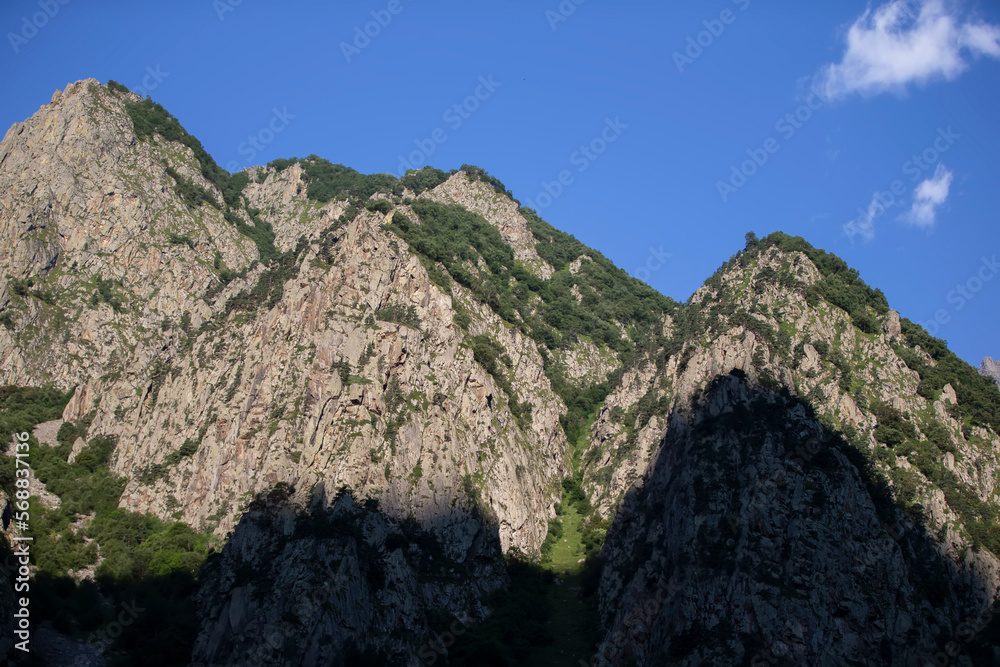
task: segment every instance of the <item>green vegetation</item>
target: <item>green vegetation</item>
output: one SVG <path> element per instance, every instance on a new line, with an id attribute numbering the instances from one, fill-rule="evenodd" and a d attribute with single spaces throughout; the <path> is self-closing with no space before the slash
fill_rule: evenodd
<path id="1" fill-rule="evenodd" d="M 456 171 L 446 172 L 428 166 L 418 170 L 410 170 L 404 176 L 399 179 L 400 184 L 406 188 L 412 190 L 415 195 L 419 195 L 425 191 L 433 188 L 447 180 Z"/>
<path id="2" fill-rule="evenodd" d="M 171 244 L 178 245 L 186 245 L 193 250 L 195 245 L 194 241 L 188 235 L 179 235 L 175 233 L 170 233 L 168 236 L 168 240 Z"/>
<path id="3" fill-rule="evenodd" d="M 305 239 L 300 239 L 295 249 L 281 254 L 261 273 L 255 286 L 250 291 L 244 290 L 227 301 L 225 311 L 219 319 L 223 322 L 231 312 L 238 311 L 255 312 L 261 308 L 270 309 L 279 303 L 283 295 L 284 286 L 286 282 L 298 276 L 300 268 L 299 258 L 306 246 Z M 215 327 L 219 323 L 213 320 Z"/>
<path id="4" fill-rule="evenodd" d="M 513 196 L 511 192 L 496 178 L 487 173 L 484 169 L 473 165 L 463 164 L 460 170 L 466 173 L 471 181 L 481 181 L 492 187 L 497 193 L 508 197 L 516 203 L 519 203 Z"/>
<path id="5" fill-rule="evenodd" d="M 11 294 L 22 298 L 33 297 L 52 306 L 55 302 L 55 294 L 51 291 L 47 290 L 40 286 L 43 280 L 34 276 L 31 276 L 25 279 L 21 279 L 14 277 L 9 278 L 8 283 L 8 287 Z M 5 315 L 10 315 L 10 313 L 5 313 Z"/>
<path id="6" fill-rule="evenodd" d="M 539 291 L 547 307 L 544 313 L 547 323 L 562 334 L 566 342 L 573 342 L 581 335 L 586 335 L 618 352 L 628 353 L 632 347 L 610 323 L 617 322 L 629 330 L 631 335 L 640 344 L 648 329 L 659 324 L 664 314 L 674 314 L 678 309 L 678 304 L 628 274 L 598 252 L 585 246 L 573 236 L 557 230 L 537 216 L 533 210 L 522 207 L 520 211 L 537 241 L 537 253 L 558 271 L 548 282 L 550 294 L 543 288 Z M 578 274 L 570 274 L 568 264 L 584 255 L 591 261 L 582 261 Z M 575 284 L 582 299 L 578 304 L 569 292 Z"/>
<path id="7" fill-rule="evenodd" d="M 510 375 L 512 362 L 510 357 L 502 346 L 486 334 L 471 337 L 467 339 L 472 348 L 475 361 L 488 372 L 509 398 L 510 402 L 509 408 L 514 417 L 522 427 L 526 427 L 530 422 L 532 406 L 527 402 L 519 402 L 517 395 L 511 384 Z"/>
<path id="8" fill-rule="evenodd" d="M 147 140 L 154 135 L 158 135 L 169 141 L 179 142 L 191 149 L 198 163 L 202 176 L 219 190 L 223 198 L 221 205 L 205 188 L 198 186 L 183 178 L 170 166 L 166 165 L 166 173 L 174 179 L 176 193 L 189 207 L 196 208 L 205 202 L 223 211 L 225 219 L 240 232 L 255 242 L 264 265 L 281 260 L 281 255 L 274 246 L 274 234 L 270 224 L 260 218 L 259 211 L 247 205 L 242 193 L 250 179 L 246 172 L 231 174 L 217 165 L 198 140 L 187 132 L 175 117 L 160 105 L 149 98 L 137 102 L 124 96 L 123 102 L 132 122 L 137 139 Z M 109 81 L 108 89 L 120 93 L 127 92 L 127 88 L 113 81 Z M 240 209 L 244 211 L 253 224 L 247 224 L 239 213 Z"/>
<path id="9" fill-rule="evenodd" d="M 541 280 L 513 258 L 513 253 L 494 226 L 475 213 L 461 207 L 420 200 L 411 205 L 419 220 L 419 225 L 397 212 L 388 228 L 404 239 L 423 261 L 432 280 L 448 292 L 452 280 L 463 286 L 496 314 L 536 342 L 553 389 L 566 402 L 568 410 L 561 421 L 569 439 L 575 440 L 586 417 L 609 392 L 612 382 L 585 386 L 567 380 L 563 369 L 550 357 L 549 350 L 566 349 L 584 337 L 627 356 L 633 349 L 632 339 L 622 334 L 615 321 L 628 328 L 633 339 L 643 340 L 664 314 L 675 311 L 678 305 L 615 267 L 611 262 L 572 237 L 552 228 L 529 209 L 520 209 L 537 241 L 538 253 L 558 270 L 549 280 Z M 569 271 L 569 263 L 585 254 L 589 257 L 575 274 Z M 491 354 L 480 341 L 480 356 L 488 361 Z M 456 319 L 461 326 L 464 321 L 460 312 Z M 496 191 L 506 192 L 501 183 Z M 579 302 L 573 292 L 580 294 Z M 496 377 L 503 375 L 489 371 Z"/>
<path id="10" fill-rule="evenodd" d="M 22 387 L 8 385 L 0 387 L 0 454 L 5 453 L 15 433 L 30 432 L 39 423 L 59 419 L 66 405 L 73 394 L 72 390 L 65 393 L 51 387 L 42 388 Z"/>
<path id="11" fill-rule="evenodd" d="M 879 421 L 874 433 L 877 440 L 894 450 L 896 455 L 903 455 L 928 479 L 944 493 L 947 504 L 960 518 L 973 543 L 973 548 L 985 547 L 995 554 L 1000 553 L 1000 515 L 992 505 L 984 502 L 961 481 L 955 473 L 945 467 L 943 462 L 946 451 L 954 453 L 956 449 L 947 430 L 936 421 L 929 421 L 921 426 L 928 440 L 918 440 L 915 426 L 896 410 L 885 403 L 875 402 L 870 408 Z M 902 475 L 897 475 L 896 498 L 902 507 L 911 508 L 916 505 L 918 491 L 915 482 Z"/>
<path id="12" fill-rule="evenodd" d="M 227 205 L 235 207 L 239 196 L 248 181 L 246 173 L 232 175 L 217 165 L 198 140 L 184 129 L 176 118 L 161 105 L 152 101 L 149 97 L 137 102 L 123 96 L 123 102 L 132 122 L 136 137 L 140 140 L 146 140 L 154 135 L 158 135 L 169 141 L 179 142 L 191 149 L 199 165 L 202 176 L 220 190 Z M 109 81 L 108 89 L 122 93 L 127 92 L 127 88 L 113 81 Z"/>
<path id="13" fill-rule="evenodd" d="M 908 366 L 922 377 L 917 392 L 929 400 L 936 400 L 945 384 L 951 384 L 958 399 L 958 412 L 968 424 L 991 429 L 995 432 L 1000 432 L 1000 389 L 993 379 L 980 375 L 976 369 L 959 358 L 947 348 L 946 342 L 931 336 L 923 328 L 903 317 L 901 323 L 906 346 L 897 347 L 896 351 Z M 934 360 L 935 366 L 929 365 L 914 351 L 917 346 Z"/>
<path id="14" fill-rule="evenodd" d="M 293 157 L 289 159 L 277 159 L 273 160 L 267 164 L 267 167 L 274 168 L 278 174 L 287 168 L 298 162 L 298 158 Z"/>
<path id="15" fill-rule="evenodd" d="M 85 640 L 115 620 L 126 602 L 144 610 L 109 647 L 110 665 L 134 664 L 136 656 L 142 656 L 143 664 L 160 665 L 187 664 L 197 627 L 191 596 L 196 586 L 195 576 L 206 555 L 209 537 L 180 522 L 169 523 L 117 507 L 125 483 L 108 469 L 116 446 L 113 438 L 93 434 L 71 464 L 68 459 L 74 440 L 86 436 L 88 421 L 63 424 L 57 433 L 57 446 L 41 445 L 33 435 L 29 437 L 28 460 L 37 477 L 61 500 L 58 509 L 48 509 L 31 499 L 29 535 L 34 538 L 33 563 L 38 569 L 32 587 L 33 623 L 50 622 L 57 631 Z M 0 432 L 6 443 L 12 433 L 31 432 L 37 423 L 59 418 L 71 395 L 51 388 L 0 387 Z M 102 559 L 94 581 L 75 582 L 66 572 L 94 566 L 99 554 Z M 12 457 L 0 454 L 0 469 L 6 477 L 14 468 Z M 11 490 L 4 478 L 5 491 Z"/>
<path id="16" fill-rule="evenodd" d="M 420 328 L 421 322 L 414 305 L 403 306 L 396 304 L 389 304 L 375 311 L 375 318 L 378 320 L 397 323 L 409 327 L 416 329 Z"/>
<path id="17" fill-rule="evenodd" d="M 307 197 L 321 203 L 342 199 L 366 200 L 377 192 L 391 192 L 397 195 L 402 195 L 402 187 L 394 176 L 387 174 L 366 175 L 340 164 L 334 164 L 315 155 L 310 155 L 306 158 L 300 160 L 296 158 L 282 162 L 284 168 L 296 162 L 303 168 L 303 179 L 307 184 Z M 276 160 L 269 164 L 276 167 Z"/>
<path id="18" fill-rule="evenodd" d="M 364 202 L 365 209 L 369 211 L 385 214 L 389 213 L 393 209 L 393 205 L 390 201 L 383 199 L 372 199 Z"/>
<path id="19" fill-rule="evenodd" d="M 7 452 L 14 435 L 18 433 L 31 432 L 36 424 L 60 418 L 65 406 L 73 394 L 73 390 L 64 393 L 52 387 L 42 388 L 20 387 L 7 385 L 0 387 L 0 489 L 12 497 L 15 490 L 15 462 L 13 456 L 8 456 Z"/>
<path id="20" fill-rule="evenodd" d="M 817 266 L 823 279 L 806 289 L 807 300 L 813 305 L 821 299 L 846 311 L 850 316 L 855 326 L 865 333 L 876 333 L 879 329 L 876 316 L 884 316 L 889 310 L 888 302 L 880 290 L 871 288 L 859 277 L 858 272 L 837 256 L 815 248 L 800 237 L 789 236 L 780 232 L 774 232 L 758 242 L 751 232 L 748 236 L 746 248 L 742 254 L 745 259 L 751 259 L 770 247 L 775 247 L 784 252 L 802 252 Z"/>
<path id="21" fill-rule="evenodd" d="M 96 305 L 103 302 L 111 306 L 115 312 L 120 312 L 123 306 L 122 300 L 114 291 L 115 283 L 109 279 L 104 279 L 99 275 L 95 277 L 95 288 L 90 300 L 91 305 Z M 117 286 L 121 287 L 120 280 Z"/>
<path id="22" fill-rule="evenodd" d="M 131 92 L 127 87 L 121 84 L 114 80 L 109 80 L 107 84 L 107 88 L 112 91 L 126 94 Z"/>
<path id="23" fill-rule="evenodd" d="M 195 184 L 181 176 L 178 172 L 168 165 L 165 169 L 165 173 L 175 181 L 174 191 L 178 196 L 189 208 L 194 209 L 206 203 L 217 209 L 221 208 L 218 202 L 208 190 Z"/>

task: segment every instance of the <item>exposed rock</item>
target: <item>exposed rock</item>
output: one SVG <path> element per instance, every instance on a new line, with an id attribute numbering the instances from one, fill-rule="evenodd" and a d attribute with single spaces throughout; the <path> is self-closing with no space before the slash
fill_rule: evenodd
<path id="1" fill-rule="evenodd" d="M 992 378 L 1000 384 L 1000 361 L 995 360 L 990 357 L 985 357 L 982 362 L 980 369 L 980 372 L 984 375 Z"/>
<path id="2" fill-rule="evenodd" d="M 832 288 L 824 275 L 831 263 L 803 245 L 762 245 L 726 263 L 683 307 L 663 306 L 641 326 L 612 309 L 600 337 L 583 328 L 555 336 L 563 311 L 594 303 L 629 306 L 583 281 L 605 261 L 595 251 L 575 252 L 559 274 L 543 257 L 558 257 L 559 248 L 541 246 L 515 200 L 461 170 L 419 197 L 466 208 L 496 227 L 519 264 L 494 276 L 485 256 L 461 255 L 463 278 L 440 278 L 443 265 L 389 225 L 398 211 L 420 224 L 406 190 L 322 203 L 310 198 L 302 164 L 251 168 L 236 198 L 184 143 L 136 135 L 128 105 L 139 99 L 87 80 L 70 85 L 0 141 L 0 236 L 0 372 L 4 384 L 76 388 L 61 417 L 117 440 L 111 471 L 128 479 L 120 505 L 232 537 L 201 573 L 195 664 L 318 664 L 375 659 L 416 667 L 444 616 L 474 624 L 487 616 L 486 594 L 507 585 L 503 553 L 537 554 L 576 456 L 561 420 L 571 407 L 600 405 L 582 453 L 582 485 L 600 516 L 611 521 L 600 573 L 601 651 L 612 664 L 910 664 L 955 635 L 965 614 L 994 602 L 1000 589 L 1000 562 L 978 542 L 993 529 L 969 518 L 969 507 L 997 511 L 1000 441 L 989 418 L 969 416 L 961 377 L 928 393 L 916 368 L 937 365 L 905 321 L 874 292 L 843 293 L 853 277 L 845 266 Z M 517 290 L 554 277 L 565 286 L 554 305 L 536 291 L 505 314 L 496 286 Z M 54 445 L 59 420 L 35 428 L 41 443 Z M 31 477 L 30 492 L 49 508 L 59 501 Z M 981 370 L 1000 380 L 1000 365 L 987 357 Z M 0 609 L 13 606 L 11 590 L 0 583 Z M 86 446 L 82 437 L 71 446 L 70 461 Z M 890 493 L 909 510 L 906 516 L 891 505 Z M 323 489 L 352 489 L 330 500 Z"/>
<path id="3" fill-rule="evenodd" d="M 54 296 L 54 303 L 7 295 L 4 303 L 16 322 L 14 329 L 0 328 L 0 371 L 8 383 L 78 387 L 63 416 L 71 422 L 90 416 L 92 431 L 118 437 L 114 469 L 131 480 L 121 503 L 129 509 L 169 516 L 178 505 L 186 522 L 224 534 L 231 528 L 240 502 L 283 481 L 304 489 L 319 481 L 349 485 L 362 497 L 380 497 L 385 511 L 401 519 L 412 513 L 421 520 L 472 505 L 462 485 L 465 474 L 482 478 L 482 498 L 498 512 L 503 546 L 535 551 L 543 540 L 557 480 L 565 471 L 560 401 L 550 390 L 537 352 L 486 308 L 476 326 L 498 338 L 514 359 L 518 387 L 533 406 L 531 423 L 523 431 L 499 397 L 503 393 L 462 344 L 465 336 L 453 323 L 452 299 L 429 281 L 425 269 L 402 241 L 382 229 L 384 216 L 366 211 L 335 232 L 330 245 L 306 247 L 297 276 L 285 282 L 281 300 L 268 309 L 227 311 L 227 301 L 255 285 L 263 269 L 249 266 L 258 249 L 209 205 L 192 209 L 178 198 L 163 161 L 192 182 L 223 198 L 201 174 L 190 148 L 161 140 L 137 141 L 122 100 L 90 80 L 69 86 L 58 100 L 9 132 L 1 145 L 0 187 L 17 195 L 15 205 L 0 212 L 0 233 L 13 240 L 0 255 L 0 276 L 33 278 Z M 304 195 L 299 164 L 282 170 L 255 168 L 245 196 L 271 222 L 279 250 L 290 250 L 301 236 L 313 241 L 342 214 L 344 201 L 318 206 Z M 534 251 L 532 237 L 513 202 L 460 172 L 428 197 L 469 204 L 499 227 L 525 261 L 546 276 L 546 266 Z M 390 305 L 414 306 L 421 329 L 377 320 L 378 311 Z M 148 472 L 186 441 L 199 444 L 196 454 L 156 475 Z M 205 300 L 205 290 L 220 287 L 212 263 L 245 273 Z M 103 276 L 122 303 L 117 309 L 96 297 L 92 282 Z M 582 365 L 580 375 L 601 374 L 607 361 Z M 343 385 L 333 364 L 350 363 L 350 383 Z M 46 333 L 41 339 L 28 333 L 34 326 Z"/>
<path id="4" fill-rule="evenodd" d="M 974 591 L 935 585 L 958 576 L 956 564 L 938 554 L 928 536 L 877 501 L 823 425 L 808 418 L 801 404 L 751 387 L 732 375 L 717 382 L 693 412 L 675 414 L 646 481 L 627 495 L 603 550 L 607 562 L 601 582 L 601 610 L 608 632 L 598 652 L 612 665 L 780 664 L 914 664 L 938 652 L 937 635 L 954 636 L 969 604 L 978 599 Z"/>
<path id="5" fill-rule="evenodd" d="M 423 664 L 417 655 L 417 646 L 441 645 L 439 636 L 455 618 L 466 624 L 480 620 L 488 613 L 479 600 L 507 582 L 498 535 L 481 522 L 459 542 L 444 545 L 437 536 L 413 528 L 408 536 L 378 512 L 361 508 L 346 494 L 326 510 L 305 511 L 286 504 L 259 501 L 241 520 L 225 549 L 206 566 L 198 599 L 203 625 L 194 652 L 193 665 L 330 665 L 340 660 L 376 656 L 390 664 L 414 667 Z M 448 623 L 438 627 L 432 619 L 448 618 Z"/>
<path id="6" fill-rule="evenodd" d="M 459 171 L 451 176 L 446 182 L 420 196 L 438 201 L 458 204 L 481 215 L 499 230 L 503 239 L 514 250 L 515 258 L 525 263 L 535 274 L 544 279 L 548 279 L 553 271 L 552 267 L 538 256 L 535 246 L 536 241 L 529 229 L 525 220 L 518 211 L 518 206 L 508 197 L 501 195 L 486 183 L 470 180 L 465 172 Z"/>

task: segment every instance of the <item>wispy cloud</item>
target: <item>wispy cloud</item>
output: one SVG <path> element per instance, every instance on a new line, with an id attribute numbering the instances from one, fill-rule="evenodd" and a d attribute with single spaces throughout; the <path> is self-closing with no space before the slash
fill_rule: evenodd
<path id="1" fill-rule="evenodd" d="M 921 182 L 914 191 L 914 200 L 911 210 L 902 216 L 903 220 L 916 226 L 925 228 L 933 226 L 935 222 L 937 210 L 947 199 L 953 177 L 953 173 L 940 163 L 932 177 Z"/>
<path id="2" fill-rule="evenodd" d="M 878 198 L 879 193 L 875 193 L 867 209 L 857 218 L 843 225 L 843 231 L 853 243 L 854 235 L 860 235 L 864 241 L 871 241 L 875 236 L 875 231 L 874 220 L 884 209 Z"/>
<path id="3" fill-rule="evenodd" d="M 960 16 L 957 2 L 942 0 L 893 0 L 873 10 L 869 7 L 847 30 L 846 50 L 840 62 L 825 66 L 818 75 L 819 86 L 829 98 L 840 98 L 856 93 L 870 95 L 886 92 L 902 92 L 911 83 L 919 84 L 941 79 L 954 80 L 968 67 L 967 55 L 1000 58 L 1000 27 Z"/>

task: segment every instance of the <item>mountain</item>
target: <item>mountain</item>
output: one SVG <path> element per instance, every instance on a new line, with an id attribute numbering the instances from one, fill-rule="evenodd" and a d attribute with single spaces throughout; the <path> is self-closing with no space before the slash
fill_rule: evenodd
<path id="1" fill-rule="evenodd" d="M 31 525 L 5 521 L 5 563 L 17 536 L 33 536 L 34 651 L 46 665 L 77 658 L 101 665 L 157 655 L 158 664 L 598 664 L 912 664 L 957 646 L 956 665 L 992 656 L 995 627 L 982 620 L 1000 593 L 998 508 L 1000 396 L 997 386 L 897 312 L 840 259 L 780 232 L 747 241 L 684 305 L 664 297 L 518 203 L 504 185 L 478 167 L 369 176 L 312 155 L 228 174 L 164 108 L 117 85 L 88 80 L 71 84 L 0 142 L 0 236 L 0 423 L 8 434 L 31 432 Z M 9 501 L 17 500 L 15 476 L 4 474 L 0 482 Z M 0 606 L 15 609 L 15 595 L 2 581 Z M 125 603 L 143 610 L 116 622 Z M 3 469 L 15 470 L 11 446 Z"/>
<path id="2" fill-rule="evenodd" d="M 980 369 L 980 372 L 984 375 L 990 377 L 1000 383 L 1000 363 L 990 357 L 985 357 L 982 362 Z"/>

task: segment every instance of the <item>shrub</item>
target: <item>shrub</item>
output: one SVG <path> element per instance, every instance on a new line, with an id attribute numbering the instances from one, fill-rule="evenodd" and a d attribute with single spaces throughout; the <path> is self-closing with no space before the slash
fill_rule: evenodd
<path id="1" fill-rule="evenodd" d="M 445 172 L 428 166 L 418 170 L 412 170 L 407 172 L 400 180 L 401 185 L 413 191 L 416 196 L 425 191 L 433 188 L 447 180 L 450 175 Z"/>
<path id="2" fill-rule="evenodd" d="M 383 199 L 372 199 L 365 202 L 365 208 L 370 211 L 386 214 L 393 209 L 392 203 Z"/>
<path id="3" fill-rule="evenodd" d="M 269 167 L 274 168 L 277 173 L 279 173 L 293 164 L 298 163 L 298 158 L 294 158 L 287 159 L 276 159 L 266 164 Z"/>
<path id="4" fill-rule="evenodd" d="M 921 327 L 902 317 L 901 322 L 905 345 L 896 350 L 910 368 L 918 372 L 921 377 L 917 392 L 929 400 L 935 400 L 946 383 L 951 384 L 957 394 L 957 413 L 973 425 L 985 427 L 1000 433 L 1000 389 L 995 381 L 982 375 L 974 368 L 959 358 L 947 348 L 946 342 L 931 336 Z M 935 366 L 927 366 L 914 351 L 918 346 L 935 360 Z"/>
<path id="5" fill-rule="evenodd" d="M 375 311 L 375 318 L 379 320 L 397 323 L 416 329 L 420 329 L 421 321 L 417 314 L 415 306 L 411 304 L 407 306 L 396 304 L 389 304 Z"/>
<path id="6" fill-rule="evenodd" d="M 311 155 L 298 162 L 303 170 L 303 179 L 307 184 L 307 198 L 324 203 L 337 199 L 346 199 L 350 197 L 367 201 L 375 192 L 402 194 L 402 188 L 395 177 L 388 174 L 365 175 L 343 165 L 331 163 L 315 155 Z"/>
<path id="7" fill-rule="evenodd" d="M 188 235 L 179 235 L 175 233 L 168 233 L 168 240 L 171 244 L 182 245 L 180 244 L 186 245 L 193 250 L 195 246 L 194 242 Z"/>
<path id="8" fill-rule="evenodd" d="M 107 88 L 110 90 L 121 93 L 129 93 L 130 91 L 127 87 L 121 84 L 114 80 L 109 79 L 107 83 Z"/>

